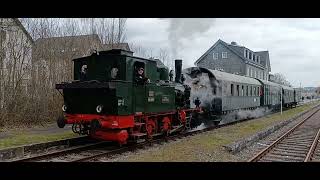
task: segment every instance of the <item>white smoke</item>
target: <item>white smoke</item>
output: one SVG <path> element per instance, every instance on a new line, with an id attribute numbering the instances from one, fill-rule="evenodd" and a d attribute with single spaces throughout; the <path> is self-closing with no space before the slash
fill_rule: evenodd
<path id="1" fill-rule="evenodd" d="M 179 53 L 183 47 L 183 40 L 188 40 L 189 43 L 192 43 L 192 40 L 198 35 L 207 32 L 214 23 L 215 19 L 201 18 L 168 18 L 170 19 L 165 19 L 169 21 L 169 27 L 168 29 L 169 35 L 168 37 L 173 58 L 177 58 L 181 56 Z"/>
<path id="2" fill-rule="evenodd" d="M 195 106 L 194 102 L 198 97 L 201 102 L 200 107 L 211 105 L 212 101 L 214 98 L 212 84 L 210 79 L 207 73 L 200 73 L 202 74 L 197 74 L 196 78 L 191 78 L 190 76 L 186 75 L 185 78 L 186 76 L 185 84 L 189 85 L 191 87 L 190 100 L 191 107 L 194 108 Z"/>
<path id="3" fill-rule="evenodd" d="M 224 116 L 222 122 L 221 122 L 222 124 L 234 121 L 242 120 L 247 119 L 252 119 L 259 118 L 268 114 L 272 111 L 271 110 L 263 107 L 252 110 L 241 110 L 232 112 Z"/>
<path id="4" fill-rule="evenodd" d="M 205 123 L 201 123 L 200 125 L 193 129 L 192 130 L 192 131 L 196 131 L 201 130 L 207 128 L 207 124 L 206 126 Z"/>

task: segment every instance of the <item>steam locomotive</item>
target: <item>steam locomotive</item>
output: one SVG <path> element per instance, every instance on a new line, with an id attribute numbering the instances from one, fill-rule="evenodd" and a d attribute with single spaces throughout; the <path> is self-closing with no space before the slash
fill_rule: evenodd
<path id="1" fill-rule="evenodd" d="M 74 81 L 56 84 L 56 89 L 62 92 L 64 99 L 64 104 L 62 108 L 64 115 L 57 119 L 58 127 L 62 128 L 67 124 L 72 124 L 72 130 L 76 133 L 83 134 L 87 134 L 94 138 L 110 141 L 115 141 L 121 144 L 125 144 L 129 141 L 136 141 L 150 139 L 156 136 L 167 136 L 191 128 L 191 118 L 201 111 L 199 108 L 190 108 L 190 87 L 182 83 L 181 78 L 182 64 L 182 60 L 175 60 L 175 81 L 169 78 L 168 68 L 163 65 L 159 60 L 147 59 L 135 57 L 131 51 L 112 49 L 114 50 L 97 52 L 90 56 L 74 59 Z"/>
<path id="2" fill-rule="evenodd" d="M 150 139 L 156 136 L 167 136 L 173 133 L 180 133 L 199 125 L 207 118 L 219 124 L 219 116 L 238 110 L 249 110 L 261 107 L 275 109 L 282 106 L 289 107 L 296 106 L 300 100 L 301 93 L 296 89 L 271 82 L 199 67 L 193 67 L 182 70 L 182 60 L 175 60 L 175 80 L 173 80 L 173 74 L 168 72 L 168 68 L 158 60 L 135 57 L 131 51 L 112 49 L 114 50 L 97 52 L 90 56 L 74 59 L 74 81 L 56 84 L 56 89 L 62 92 L 64 100 L 62 108 L 64 115 L 57 119 L 58 127 L 62 128 L 71 123 L 73 132 L 81 134 L 87 134 L 93 138 L 116 142 L 124 144 L 130 141 L 136 142 Z"/>

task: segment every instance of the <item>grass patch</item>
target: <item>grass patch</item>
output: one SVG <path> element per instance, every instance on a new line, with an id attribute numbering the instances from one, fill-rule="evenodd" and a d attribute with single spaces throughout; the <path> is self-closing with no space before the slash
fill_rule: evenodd
<path id="1" fill-rule="evenodd" d="M 246 137 L 254 134 L 265 129 L 270 126 L 281 121 L 287 120 L 319 103 L 318 101 L 312 103 L 303 105 L 302 106 L 284 111 L 283 114 L 277 113 L 264 117 L 258 119 L 220 128 L 210 132 L 206 132 L 195 136 L 185 138 L 179 141 L 166 144 L 156 148 L 152 148 L 135 154 L 130 154 L 125 158 L 119 160 L 121 161 L 151 161 L 155 162 L 172 161 L 181 161 L 186 162 L 193 161 L 236 161 L 237 157 L 229 153 L 224 150 L 223 145 L 226 145 L 238 140 L 238 139 Z"/>
<path id="2" fill-rule="evenodd" d="M 8 148 L 14 146 L 18 146 L 36 143 L 46 142 L 51 141 L 60 140 L 62 139 L 76 137 L 77 135 L 72 132 L 67 132 L 56 134 L 51 134 L 41 135 L 31 134 L 27 135 L 22 132 L 20 133 L 15 134 L 15 136 L 3 139 L 0 140 L 0 149 Z"/>

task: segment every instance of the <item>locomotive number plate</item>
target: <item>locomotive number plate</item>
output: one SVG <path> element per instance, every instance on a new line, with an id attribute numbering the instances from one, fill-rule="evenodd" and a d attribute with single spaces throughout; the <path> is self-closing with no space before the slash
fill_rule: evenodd
<path id="1" fill-rule="evenodd" d="M 169 103 L 169 97 L 167 96 L 162 96 L 162 103 Z"/>

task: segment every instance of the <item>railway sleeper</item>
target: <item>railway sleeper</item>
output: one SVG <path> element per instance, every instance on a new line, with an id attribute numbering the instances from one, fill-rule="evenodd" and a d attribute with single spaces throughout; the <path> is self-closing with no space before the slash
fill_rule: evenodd
<path id="1" fill-rule="evenodd" d="M 313 138 L 315 135 L 315 133 L 311 134 L 313 135 L 306 135 L 300 136 L 302 135 L 297 136 L 299 135 L 295 136 L 290 136 L 286 139 L 306 139 Z"/>
<path id="2" fill-rule="evenodd" d="M 307 154 L 308 150 L 307 149 L 303 149 L 302 151 L 302 149 L 298 149 L 284 148 L 277 147 L 272 150 L 277 151 L 278 151 L 290 153 L 303 153 Z"/>
<path id="3" fill-rule="evenodd" d="M 298 145 L 299 144 L 308 144 L 313 142 L 313 139 L 308 139 L 310 140 L 302 140 L 304 141 L 300 140 L 302 141 L 292 140 L 284 140 L 280 143 L 285 143 L 283 144 L 290 143 L 294 143 Z"/>
<path id="4" fill-rule="evenodd" d="M 298 137 L 302 135 L 305 136 L 311 136 L 315 134 L 316 132 L 317 134 L 317 130 L 312 130 L 311 132 L 310 128 L 307 132 L 307 130 L 305 131 L 301 131 L 292 133 L 290 136 L 291 137 L 296 137 L 294 136 Z"/>
<path id="5" fill-rule="evenodd" d="M 278 146 L 283 145 L 293 147 L 303 147 L 301 148 L 305 147 L 308 148 L 312 145 L 310 143 L 308 144 L 298 144 L 295 142 L 288 142 L 286 143 L 282 143 L 278 144 Z"/>
<path id="6" fill-rule="evenodd" d="M 289 146 L 285 145 L 279 145 L 274 148 L 285 149 L 289 150 L 304 151 L 308 151 L 309 149 L 309 148 L 304 146 L 302 147 Z"/>
<path id="7" fill-rule="evenodd" d="M 280 161 L 296 162 L 300 162 L 304 161 L 304 158 L 295 157 L 287 156 L 289 157 L 285 156 L 282 156 L 270 154 L 268 154 L 264 157 L 274 159 L 278 159 Z"/>
<path id="8" fill-rule="evenodd" d="M 285 160 L 276 158 L 268 157 L 264 157 L 260 159 L 259 162 L 288 162 Z"/>
<path id="9" fill-rule="evenodd" d="M 270 154 L 282 156 L 289 157 L 298 157 L 305 158 L 307 154 L 307 152 L 300 153 L 296 153 L 292 152 L 291 154 L 291 152 L 277 151 L 274 150 L 270 152 Z"/>
<path id="10" fill-rule="evenodd" d="M 308 137 L 294 138 L 288 138 L 283 141 L 297 141 L 295 142 L 304 141 L 309 141 L 314 139 L 314 136 L 310 136 Z"/>

